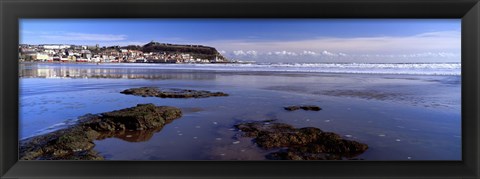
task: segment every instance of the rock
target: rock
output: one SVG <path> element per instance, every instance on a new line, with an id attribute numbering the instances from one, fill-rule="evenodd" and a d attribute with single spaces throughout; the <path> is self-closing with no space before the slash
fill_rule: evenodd
<path id="1" fill-rule="evenodd" d="M 152 104 L 140 104 L 135 107 L 104 113 L 102 113 L 101 121 L 95 124 L 91 125 L 99 130 L 105 130 L 109 131 L 116 130 L 143 130 L 148 129 L 157 128 L 171 122 L 175 119 L 181 117 L 182 114 L 180 109 L 174 107 L 162 106 L 158 107 Z"/>
<path id="2" fill-rule="evenodd" d="M 19 155 L 21 160 L 91 160 L 101 160 L 104 158 L 92 149 L 96 146 L 92 141 L 113 137 L 120 138 L 132 142 L 136 142 L 148 140 L 154 133 L 159 131 L 167 124 L 172 121 L 181 117 L 182 113 L 180 109 L 174 107 L 162 106 L 156 106 L 152 104 L 140 104 L 135 107 L 104 113 L 98 115 L 90 114 L 80 117 L 77 123 L 67 128 L 56 131 L 46 134 L 25 139 L 20 141 Z M 126 137 L 128 135 L 131 137 Z"/>
<path id="3" fill-rule="evenodd" d="M 266 158 L 272 160 L 342 160 L 342 157 L 338 155 L 325 153 L 303 153 L 293 150 L 288 149 L 284 150 L 281 150 L 277 152 L 273 152 L 269 154 L 266 155 Z"/>
<path id="4" fill-rule="evenodd" d="M 301 109 L 309 111 L 320 111 L 321 109 L 320 107 L 313 105 L 305 105 L 301 106 L 288 106 L 283 108 L 288 111 L 293 111 Z"/>
<path id="5" fill-rule="evenodd" d="M 91 150 L 94 146 L 93 141 L 98 134 L 99 133 L 95 134 L 96 132 L 89 130 L 84 130 L 83 126 L 76 125 L 65 129 L 42 135 L 26 139 L 20 141 L 20 160 L 27 160 L 42 159 L 46 160 L 65 157 L 72 155 L 76 152 L 82 151 L 86 151 Z"/>
<path id="6" fill-rule="evenodd" d="M 325 132 L 317 128 L 312 127 L 300 128 L 295 128 L 290 125 L 282 123 L 265 123 L 265 121 L 253 122 L 235 125 L 235 127 L 243 132 L 243 136 L 248 137 L 252 137 L 259 147 L 268 150 L 283 148 L 283 150 L 271 153 L 266 156 L 267 159 L 294 160 L 338 160 L 346 158 L 352 158 L 362 153 L 368 149 L 368 145 L 358 142 L 344 139 L 337 134 L 330 132 Z"/>
<path id="7" fill-rule="evenodd" d="M 119 93 L 130 95 L 132 95 L 146 97 L 172 98 L 204 98 L 209 97 L 224 96 L 228 96 L 228 94 L 221 92 L 213 92 L 201 90 L 176 89 L 161 89 L 153 87 L 142 87 L 138 88 L 133 88 L 127 89 Z"/>
<path id="8" fill-rule="evenodd" d="M 288 111 L 293 111 L 298 110 L 301 108 L 298 106 L 288 106 L 283 108 Z"/>

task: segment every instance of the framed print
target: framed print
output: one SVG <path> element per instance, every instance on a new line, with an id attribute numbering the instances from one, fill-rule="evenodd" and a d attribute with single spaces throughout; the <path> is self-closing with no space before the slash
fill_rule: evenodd
<path id="1" fill-rule="evenodd" d="M 479 178 L 478 141 L 478 85 L 479 1 L 307 1 L 303 2 L 279 1 L 212 1 L 194 2 L 146 1 L 142 2 L 122 1 L 20 1 L 6 1 L 2 4 L 1 113 L 1 173 L 4 178 L 63 177 L 143 177 L 284 178 L 299 177 L 322 178 L 398 177 Z"/>

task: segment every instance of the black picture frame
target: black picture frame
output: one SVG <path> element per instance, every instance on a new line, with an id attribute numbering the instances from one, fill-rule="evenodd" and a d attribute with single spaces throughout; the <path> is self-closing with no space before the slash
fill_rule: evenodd
<path id="1" fill-rule="evenodd" d="M 114 0 L 0 0 L 1 31 L 0 36 L 0 100 L 0 178 L 177 178 L 345 178 L 480 178 L 479 105 L 480 95 L 480 4 L 478 0 L 302 0 L 298 1 L 290 0 L 177 0 Z M 18 60 L 19 18 L 462 18 L 462 24 L 462 161 L 18 161 Z"/>

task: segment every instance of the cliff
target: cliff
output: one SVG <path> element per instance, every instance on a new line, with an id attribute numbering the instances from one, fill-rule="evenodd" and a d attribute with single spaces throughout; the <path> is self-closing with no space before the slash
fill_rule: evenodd
<path id="1" fill-rule="evenodd" d="M 186 45 L 174 44 L 154 42 L 150 42 L 142 46 L 137 46 L 131 45 L 121 48 L 132 50 L 139 50 L 145 53 L 153 52 L 168 53 L 166 54 L 177 53 L 185 53 L 189 54 L 195 58 L 206 59 L 207 59 L 211 60 L 216 58 L 227 61 L 226 60 L 226 58 L 219 53 L 214 47 L 205 46 L 201 45 Z"/>

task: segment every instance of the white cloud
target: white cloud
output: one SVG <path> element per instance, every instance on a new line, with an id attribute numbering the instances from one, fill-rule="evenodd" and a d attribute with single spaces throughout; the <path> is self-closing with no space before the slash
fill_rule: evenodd
<path id="1" fill-rule="evenodd" d="M 250 55 L 256 56 L 258 53 L 258 52 L 253 50 L 250 50 L 246 52 L 249 56 Z"/>
<path id="2" fill-rule="evenodd" d="M 459 54 L 443 52 L 439 52 L 435 53 L 431 52 L 427 52 L 425 53 L 411 54 L 411 57 L 458 57 L 461 55 Z"/>
<path id="3" fill-rule="evenodd" d="M 311 51 L 307 50 L 303 50 L 300 54 L 300 55 L 309 56 L 327 56 L 334 57 L 343 56 L 347 56 L 347 54 L 343 53 L 336 53 L 325 50 L 324 50 L 320 52 Z"/>
<path id="4" fill-rule="evenodd" d="M 263 53 L 283 51 L 298 52 L 306 51 L 317 52 L 324 50 L 328 52 L 343 52 L 342 56 L 347 54 L 385 54 L 414 53 L 437 52 L 441 51 L 451 53 L 460 52 L 461 43 L 460 32 L 454 31 L 441 31 L 437 32 L 432 32 L 417 34 L 409 36 L 387 36 L 365 37 L 346 38 L 332 37 L 319 37 L 306 40 L 286 41 L 252 41 L 251 39 L 237 40 L 230 40 L 206 42 L 209 46 L 220 47 L 226 50 L 244 49 L 249 48 Z"/>
<path id="5" fill-rule="evenodd" d="M 436 32 L 428 32 L 415 35 L 417 37 L 446 37 L 457 38 L 461 36 L 461 33 L 458 31 L 438 31 Z"/>
<path id="6" fill-rule="evenodd" d="M 327 56 L 337 56 L 339 55 L 325 50 L 324 51 L 323 50 L 321 54 Z"/>
<path id="7" fill-rule="evenodd" d="M 250 56 L 254 56 L 258 55 L 258 52 L 253 50 L 244 51 L 242 50 L 236 50 L 232 52 L 234 53 L 233 54 L 237 56 L 244 56 L 248 55 Z"/>
<path id="8" fill-rule="evenodd" d="M 460 57 L 460 54 L 458 53 L 440 52 L 427 52 L 423 53 L 419 53 L 403 54 L 368 54 L 358 55 L 356 56 L 369 57 L 376 57 L 395 58 L 400 58 L 398 57 L 405 58 L 428 58 L 432 57 L 449 58 L 455 58 Z"/>
<path id="9" fill-rule="evenodd" d="M 242 50 L 235 50 L 237 51 L 233 51 L 233 54 L 237 56 L 242 55 L 246 55 L 246 53 Z"/>
<path id="10" fill-rule="evenodd" d="M 120 46 L 137 45 L 142 46 L 148 43 L 148 42 L 131 41 L 106 41 L 102 43 L 99 43 L 100 46 Z"/>
<path id="11" fill-rule="evenodd" d="M 301 54 L 302 55 L 317 55 L 317 53 L 312 51 L 304 50 L 303 51 Z"/>
<path id="12" fill-rule="evenodd" d="M 40 35 L 41 38 L 56 39 L 61 40 L 82 41 L 117 41 L 126 40 L 126 35 L 106 34 L 96 34 L 80 33 L 69 32 L 65 33 L 53 34 L 48 34 Z"/>
<path id="13" fill-rule="evenodd" d="M 267 55 L 271 55 L 284 56 L 295 56 L 299 55 L 297 53 L 283 50 L 284 51 L 280 51 L 268 52 Z"/>

